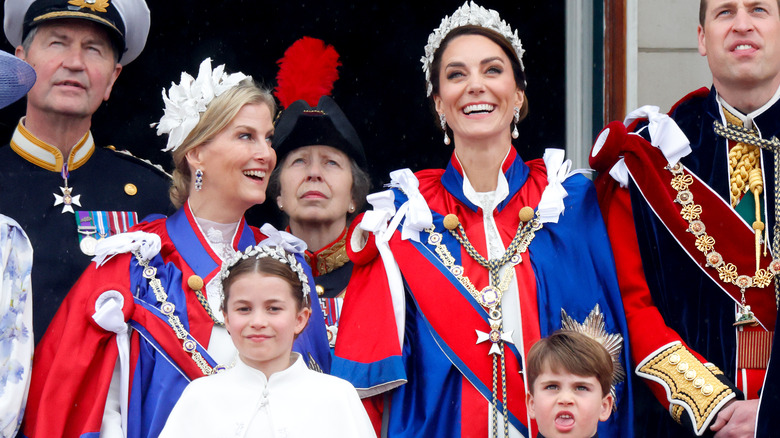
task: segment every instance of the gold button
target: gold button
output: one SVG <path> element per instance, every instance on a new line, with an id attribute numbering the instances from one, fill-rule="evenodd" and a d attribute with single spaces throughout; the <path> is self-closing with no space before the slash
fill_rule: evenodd
<path id="1" fill-rule="evenodd" d="M 705 383 L 705 379 L 701 377 L 697 377 L 693 382 L 693 386 L 696 388 L 701 388 L 703 387 Z"/>
<path id="2" fill-rule="evenodd" d="M 106 145 L 106 148 L 114 151 L 116 150 L 116 147 L 112 145 L 108 145 L 107 147 Z"/>
<path id="3" fill-rule="evenodd" d="M 317 284 L 315 288 L 318 296 L 322 296 L 324 293 L 325 292 L 323 286 Z"/>
<path id="4" fill-rule="evenodd" d="M 701 390 L 701 393 L 706 396 L 710 396 L 714 391 L 714 389 L 712 385 L 707 384 L 703 386 Z"/>
<path id="5" fill-rule="evenodd" d="M 523 222 L 529 222 L 534 216 L 534 209 L 528 206 L 524 206 L 526 207 L 521 208 L 519 212 L 519 217 L 522 223 Z"/>
<path id="6" fill-rule="evenodd" d="M 193 290 L 197 291 L 202 289 L 204 285 L 203 279 L 199 276 L 197 275 L 193 275 L 189 277 L 187 282 L 189 287 Z"/>
<path id="7" fill-rule="evenodd" d="M 124 190 L 127 195 L 132 196 L 136 195 L 138 191 L 137 187 L 133 184 L 132 183 L 128 183 L 124 186 Z"/>
<path id="8" fill-rule="evenodd" d="M 669 363 L 673 365 L 677 365 L 680 362 L 681 358 L 678 354 L 674 353 L 675 354 L 670 355 L 668 361 L 669 359 Z"/>
<path id="9" fill-rule="evenodd" d="M 684 375 L 685 379 L 689 381 L 693 381 L 696 377 L 697 374 L 695 370 L 689 369 Z"/>
<path id="10" fill-rule="evenodd" d="M 683 374 L 689 369 L 689 365 L 685 362 L 682 362 L 678 364 L 676 368 L 679 373 Z"/>
<path id="11" fill-rule="evenodd" d="M 449 230 L 453 230 L 458 227 L 459 223 L 459 221 L 458 217 L 454 214 L 447 214 L 444 219 L 443 222 L 444 227 Z"/>

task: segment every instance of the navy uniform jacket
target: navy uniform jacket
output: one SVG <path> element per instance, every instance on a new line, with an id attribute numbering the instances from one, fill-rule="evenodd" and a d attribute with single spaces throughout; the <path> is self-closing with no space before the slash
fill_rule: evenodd
<path id="1" fill-rule="evenodd" d="M 55 194 L 62 195 L 63 179 L 60 172 L 63 158 L 56 149 L 31 136 L 23 127 L 18 127 L 10 144 L 0 148 L 0 212 L 17 220 L 30 238 L 34 251 L 32 282 L 34 308 L 33 325 L 36 344 L 41 338 L 68 291 L 88 265 L 91 259 L 80 250 L 76 219 L 73 213 L 62 213 L 63 205 L 54 206 Z M 73 149 L 68 157 L 69 169 L 68 186 L 73 188 L 73 195 L 80 195 L 81 207 L 73 205 L 74 210 L 95 211 L 136 211 L 139 220 L 152 213 L 166 214 L 173 211 L 168 195 L 171 179 L 162 171 L 133 157 L 104 148 L 95 147 L 91 134 L 87 134 Z M 126 184 L 132 184 L 136 190 L 134 195 L 132 188 Z"/>

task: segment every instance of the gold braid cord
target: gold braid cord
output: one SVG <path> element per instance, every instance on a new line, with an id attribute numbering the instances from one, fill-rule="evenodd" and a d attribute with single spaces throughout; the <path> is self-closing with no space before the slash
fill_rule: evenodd
<path id="1" fill-rule="evenodd" d="M 677 343 L 644 360 L 637 369 L 637 375 L 660 383 L 667 389 L 672 405 L 670 411 L 674 419 L 680 424 L 683 413 L 688 409 L 696 434 L 700 435 L 709 425 L 714 418 L 723 403 L 736 396 L 733 390 L 717 378 L 715 374 L 722 374 L 718 368 L 713 366 L 709 367 L 703 364 L 682 344 Z"/>
<path id="2" fill-rule="evenodd" d="M 732 208 L 737 206 L 742 197 L 749 189 L 749 175 L 754 168 L 760 170 L 760 148 L 749 143 L 737 142 L 729 151 L 730 198 Z M 724 113 L 727 123 L 736 126 L 743 127 L 743 121 L 732 114 L 724 108 Z"/>

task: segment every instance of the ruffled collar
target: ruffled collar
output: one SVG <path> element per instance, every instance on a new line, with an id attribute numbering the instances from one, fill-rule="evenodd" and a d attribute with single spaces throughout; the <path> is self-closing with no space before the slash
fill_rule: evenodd
<path id="1" fill-rule="evenodd" d="M 25 117 L 19 121 L 11 139 L 10 146 L 16 153 L 26 160 L 35 165 L 50 171 L 61 172 L 65 159 L 58 148 L 35 137 L 24 125 Z M 81 139 L 71 148 L 67 158 L 67 167 L 69 171 L 77 169 L 88 161 L 95 149 L 94 141 L 91 131 L 87 131 Z"/>
<path id="2" fill-rule="evenodd" d="M 496 207 L 499 212 L 504 208 L 513 195 L 519 191 L 527 180 L 529 169 L 525 163 L 521 160 L 512 146 L 504 159 L 501 167 L 502 171 L 499 175 L 497 183 L 497 194 L 496 199 L 500 201 Z M 475 202 L 476 198 L 475 191 L 468 182 L 460 162 L 454 152 L 441 180 L 443 185 L 447 191 L 473 211 L 478 211 L 478 207 Z"/>

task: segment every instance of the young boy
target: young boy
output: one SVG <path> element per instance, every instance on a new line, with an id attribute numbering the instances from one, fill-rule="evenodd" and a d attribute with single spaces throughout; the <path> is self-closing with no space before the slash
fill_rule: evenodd
<path id="1" fill-rule="evenodd" d="M 598 421 L 605 421 L 609 418 L 614 402 L 611 390 L 613 363 L 611 356 L 601 344 L 585 335 L 571 331 L 560 330 L 532 345 L 527 357 L 527 373 L 529 392 L 526 397 L 526 401 L 530 417 L 536 420 L 539 431 L 537 438 L 567 437 L 576 438 L 588 438 L 597 436 Z"/>

